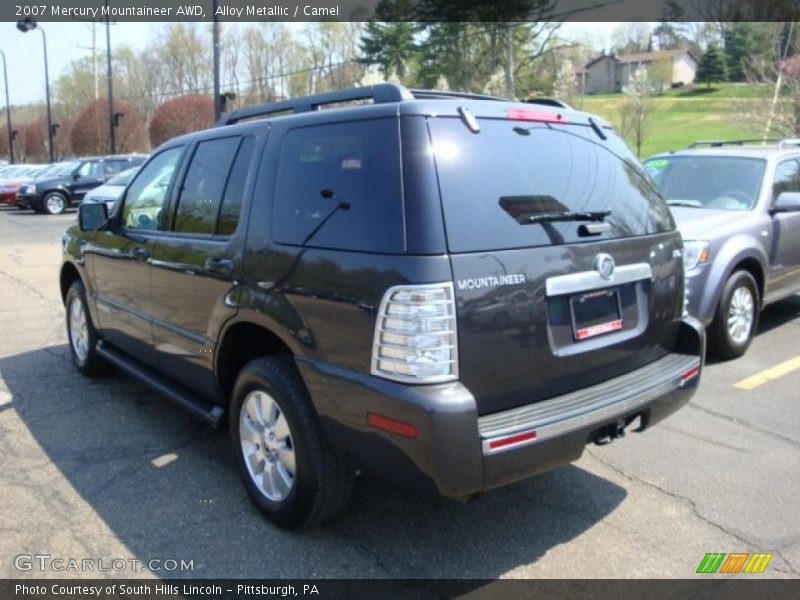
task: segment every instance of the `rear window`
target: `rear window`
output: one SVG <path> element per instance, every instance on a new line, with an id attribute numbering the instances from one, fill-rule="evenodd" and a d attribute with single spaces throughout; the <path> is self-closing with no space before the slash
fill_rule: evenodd
<path id="1" fill-rule="evenodd" d="M 400 157 L 397 119 L 378 119 L 293 129 L 285 136 L 281 150 L 275 189 L 274 236 L 276 241 L 287 244 L 346 250 L 391 253 L 401 253 L 404 249 L 404 234 L 400 174 Z"/>
<path id="2" fill-rule="evenodd" d="M 604 141 L 589 126 L 545 124 L 502 120 L 480 120 L 480 133 L 472 133 L 458 118 L 436 118 L 429 121 L 444 210 L 449 249 L 453 252 L 471 252 L 586 242 L 650 234 L 675 229 L 668 210 L 649 177 L 624 143 L 608 130 Z M 578 234 L 582 221 L 525 222 L 538 214 L 602 212 L 611 211 L 604 221 L 610 225 L 608 232 L 584 238 Z"/>

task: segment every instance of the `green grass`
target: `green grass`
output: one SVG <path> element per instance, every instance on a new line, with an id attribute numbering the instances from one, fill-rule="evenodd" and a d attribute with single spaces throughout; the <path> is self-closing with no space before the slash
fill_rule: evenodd
<path id="1" fill-rule="evenodd" d="M 737 116 L 736 103 L 761 102 L 771 96 L 771 89 L 759 86 L 732 84 L 715 84 L 709 89 L 704 84 L 691 89 L 668 90 L 651 98 L 652 106 L 649 122 L 649 130 L 641 151 L 642 158 L 660 152 L 684 148 L 695 140 L 750 138 L 758 137 L 752 124 L 743 122 L 742 118 Z M 584 100 L 582 109 L 600 115 L 619 128 L 623 94 L 588 95 Z"/>

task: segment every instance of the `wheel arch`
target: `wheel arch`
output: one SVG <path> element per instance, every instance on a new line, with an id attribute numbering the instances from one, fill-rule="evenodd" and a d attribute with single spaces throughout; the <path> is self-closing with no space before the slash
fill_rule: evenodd
<path id="1" fill-rule="evenodd" d="M 219 397 L 224 406 L 228 406 L 235 383 L 238 375 L 246 364 L 253 360 L 264 356 L 285 355 L 293 358 L 296 353 L 289 342 L 264 325 L 249 319 L 236 321 L 227 325 L 221 333 L 215 354 L 214 367 Z"/>
<path id="2" fill-rule="evenodd" d="M 62 303 L 66 304 L 66 299 L 67 293 L 74 281 L 79 280 L 83 283 L 83 279 L 77 267 L 71 262 L 64 262 L 61 268 L 59 278 L 60 288 Z"/>

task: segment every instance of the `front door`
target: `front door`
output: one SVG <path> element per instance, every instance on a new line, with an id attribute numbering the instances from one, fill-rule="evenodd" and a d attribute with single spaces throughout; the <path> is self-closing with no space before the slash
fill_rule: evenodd
<path id="1" fill-rule="evenodd" d="M 772 230 L 770 252 L 770 270 L 769 295 L 778 297 L 782 296 L 797 290 L 800 285 L 800 212 L 775 213 L 772 217 Z M 773 204 L 781 192 L 800 192 L 800 162 L 794 158 L 781 163 L 777 166 L 773 188 Z"/>
<path id="2" fill-rule="evenodd" d="M 235 313 L 235 305 L 232 299 L 236 278 L 241 272 L 244 243 L 244 227 L 238 227 L 240 212 L 254 152 L 255 140 L 253 136 L 230 136 L 199 141 L 188 164 L 175 204 L 170 210 L 169 231 L 158 239 L 152 259 L 153 327 L 154 345 L 159 365 L 186 386 L 209 398 L 214 397 L 213 361 L 216 337 L 223 323 Z"/>
<path id="3" fill-rule="evenodd" d="M 107 178 L 103 170 L 103 165 L 101 159 L 96 160 L 90 160 L 82 164 L 73 176 L 73 180 L 68 186 L 74 201 L 80 201 L 88 192 L 104 183 Z"/>
<path id="4" fill-rule="evenodd" d="M 87 259 L 94 275 L 94 299 L 97 307 L 98 325 L 103 335 L 120 348 L 142 360 L 151 362 L 152 348 L 151 262 L 158 232 L 163 229 L 162 208 L 166 203 L 175 171 L 183 152 L 183 146 L 165 150 L 157 155 L 143 168 L 127 190 L 116 226 L 110 231 L 98 232 Z"/>

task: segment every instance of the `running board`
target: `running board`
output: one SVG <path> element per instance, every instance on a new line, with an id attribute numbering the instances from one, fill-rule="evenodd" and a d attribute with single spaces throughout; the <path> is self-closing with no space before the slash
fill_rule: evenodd
<path id="1" fill-rule="evenodd" d="M 136 359 L 109 345 L 103 341 L 97 343 L 96 350 L 100 356 L 123 371 L 137 379 L 161 395 L 179 406 L 194 416 L 203 420 L 215 427 L 219 426 L 224 415 L 224 409 L 220 406 L 214 406 L 208 409 L 208 402 L 199 396 L 159 374 Z"/>

